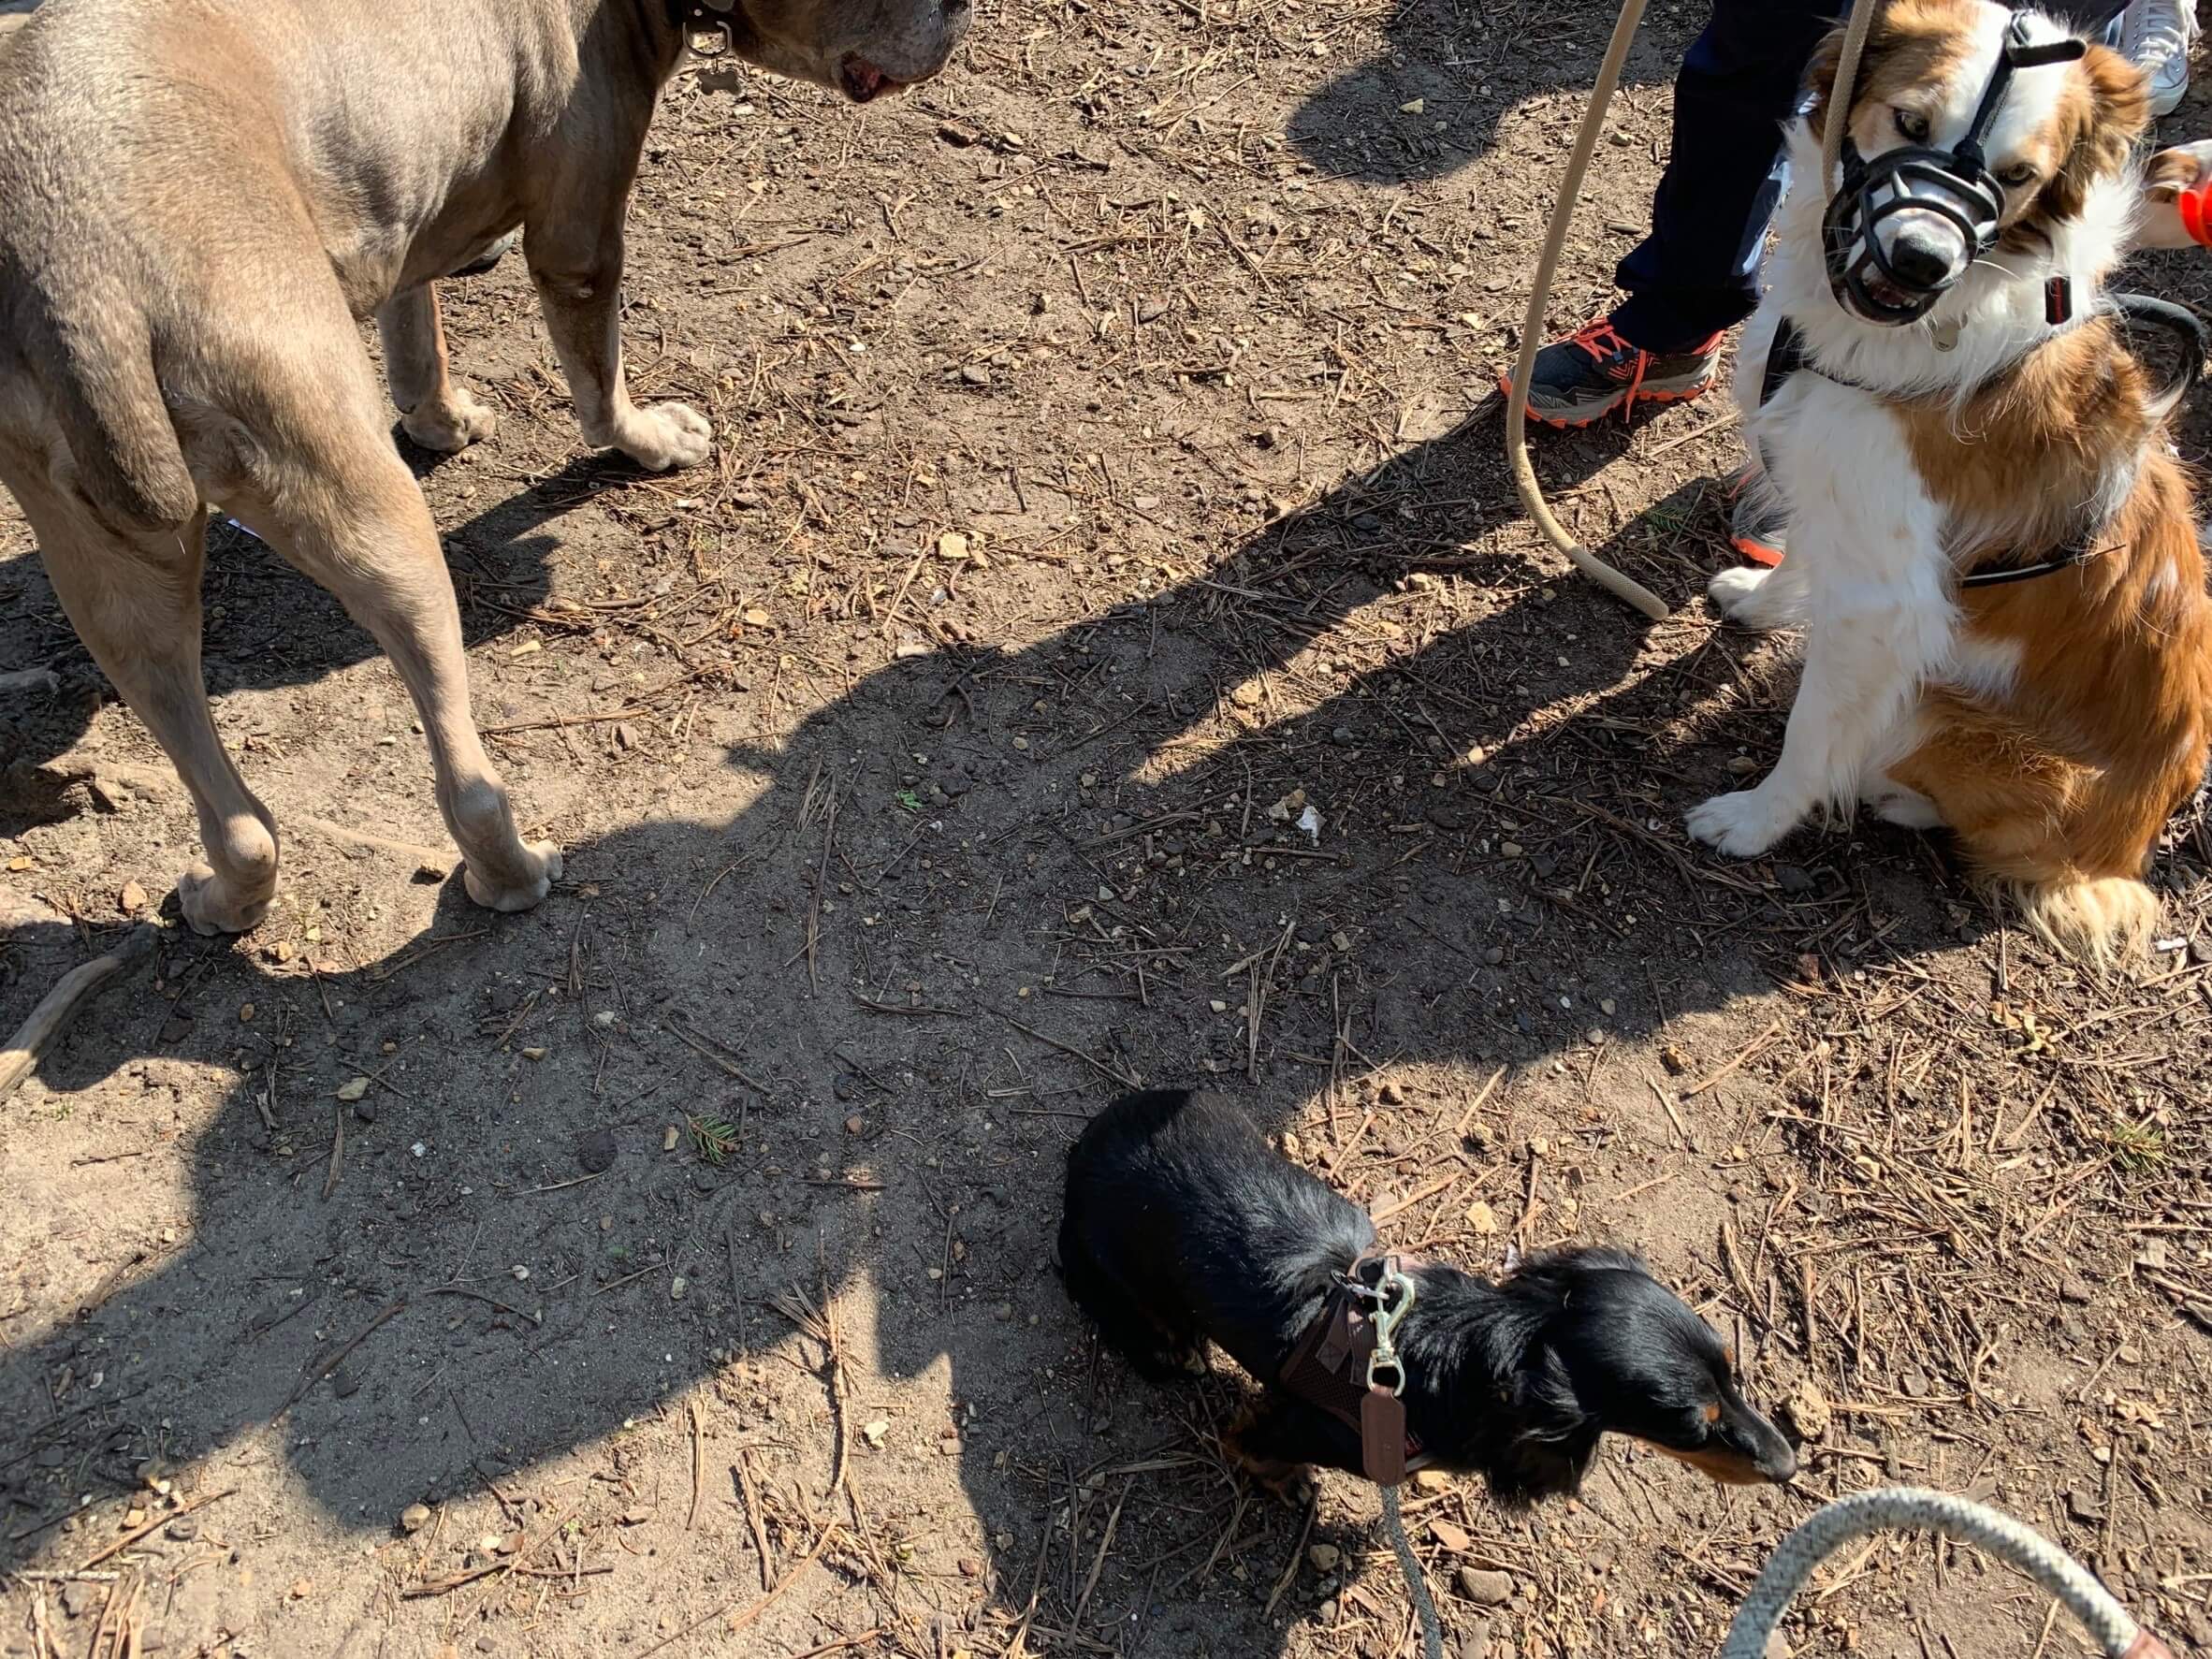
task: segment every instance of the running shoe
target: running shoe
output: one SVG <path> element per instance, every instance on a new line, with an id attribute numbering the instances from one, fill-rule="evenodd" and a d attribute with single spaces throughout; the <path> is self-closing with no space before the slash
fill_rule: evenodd
<path id="1" fill-rule="evenodd" d="M 2190 82 L 2190 49 L 2199 30 L 2195 0 L 2131 0 L 2121 17 L 2120 49 L 2145 74 L 2153 116 L 2171 114 L 2186 95 Z"/>
<path id="2" fill-rule="evenodd" d="M 1599 318 L 1570 337 L 1549 344 L 1535 357 L 1528 398 L 1528 417 L 1556 428 L 1584 428 L 1618 410 L 1625 418 L 1638 402 L 1665 403 L 1690 400 L 1703 393 L 1714 381 L 1723 336 L 1718 334 L 1689 351 L 1653 354 L 1635 346 L 1619 335 L 1608 319 Z M 1510 374 L 1500 374 L 1500 386 L 1510 395 Z"/>
<path id="3" fill-rule="evenodd" d="M 1762 467 L 1755 458 L 1738 469 L 1726 481 L 1726 491 L 1731 503 L 1729 533 L 1731 546 L 1739 556 L 1754 563 L 1768 567 L 1781 565 L 1786 551 L 1786 514 L 1775 491 L 1766 487 Z"/>

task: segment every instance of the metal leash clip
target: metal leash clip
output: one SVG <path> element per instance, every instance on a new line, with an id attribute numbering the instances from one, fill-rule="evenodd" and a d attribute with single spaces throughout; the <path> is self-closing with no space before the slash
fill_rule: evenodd
<path id="1" fill-rule="evenodd" d="M 1376 1342 L 1367 1364 L 1366 1379 L 1369 1390 L 1385 1389 L 1392 1396 L 1402 1395 L 1405 1383 L 1404 1368 L 1395 1349 L 1393 1336 L 1396 1327 L 1413 1306 L 1417 1297 L 1416 1283 L 1404 1273 L 1386 1267 L 1379 1283 L 1371 1288 L 1362 1287 L 1373 1299 Z M 1391 1380 L 1386 1384 L 1381 1377 L 1386 1372 Z"/>

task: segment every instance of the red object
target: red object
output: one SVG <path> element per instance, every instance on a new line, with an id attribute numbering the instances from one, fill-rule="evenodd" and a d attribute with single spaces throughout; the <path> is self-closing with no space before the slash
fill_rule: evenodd
<path id="1" fill-rule="evenodd" d="M 2176 203 L 2185 231 L 2199 246 L 2212 246 L 2212 226 L 2207 224 L 2208 197 L 2212 197 L 2212 179 L 2177 195 Z"/>

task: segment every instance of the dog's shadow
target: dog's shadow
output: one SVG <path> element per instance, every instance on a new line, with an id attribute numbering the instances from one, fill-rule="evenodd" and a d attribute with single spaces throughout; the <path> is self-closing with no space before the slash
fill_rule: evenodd
<path id="1" fill-rule="evenodd" d="M 830 1463 L 805 1446 L 734 1450 L 738 1425 L 834 1419 L 865 1490 L 878 1456 L 954 1456 L 972 1512 L 905 1526 L 914 1572 L 987 1580 L 968 1621 L 1006 1610 L 1099 1642 L 1157 1625 L 1171 1651 L 1274 1652 L 1314 1598 L 1276 1592 L 1298 1521 L 1243 1492 L 1211 1452 L 1228 1387 L 1154 1390 L 1087 1359 L 1090 1337 L 1048 1268 L 1062 1153 L 1082 1121 L 1126 1081 L 1215 1083 L 1279 1129 L 1378 1066 L 1440 1089 L 1474 1067 L 1537 1078 L 1557 1061 L 1608 1099 L 1608 1135 L 1675 1135 L 1608 1050 L 1806 969 L 1941 948 L 1917 868 L 1809 838 L 1796 880 L 1709 860 L 1674 827 L 1739 741 L 1772 742 L 1780 714 L 1746 692 L 1739 641 L 1678 623 L 1656 634 L 1585 584 L 1539 573 L 1521 551 L 1448 552 L 1512 517 L 1488 419 L 1258 532 L 1231 560 L 1014 649 L 955 649 L 880 665 L 792 727 L 761 697 L 732 704 L 728 751 L 749 804 L 721 823 L 656 818 L 567 849 L 567 881 L 537 912 L 486 918 L 447 887 L 414 945 L 357 968 L 175 936 L 45 1068 L 54 1111 L 108 1078 L 91 1161 L 40 1172 L 37 1203 L 80 1216 L 124 1183 L 186 1072 L 229 1068 L 230 1098 L 188 1148 L 187 1215 L 56 1222 L 15 1282 L 70 1286 L 0 1323 L 0 1572 L 87 1553 L 63 1528 L 85 1493 L 130 1493 L 149 1458 L 189 1466 L 255 1442 L 340 1526 L 376 1535 L 412 1503 L 467 1508 L 622 1429 L 704 1401 L 714 1514 L 730 1517 L 740 1468 L 823 1504 Z M 1517 1106 L 1481 1103 L 1466 1097 L 1359 1097 L 1397 1190 L 1506 1157 Z M 1679 602 L 1713 558 L 1709 511 L 1687 490 L 1634 520 L 1606 553 Z M 952 1417 L 907 1415 L 861 1435 L 822 1340 L 824 1309 L 847 1351 L 897 1385 L 944 1367 Z M 22 935 L 0 1016 L 10 1025 L 79 945 L 57 928 Z M 511 546 L 513 513 L 543 528 L 595 473 L 591 463 L 478 521 Z M 232 626 L 291 636 L 296 592 L 240 579 Z M 1563 497 L 1623 443 L 1601 432 L 1544 452 Z M 628 1463 L 582 1518 L 590 1537 L 664 1478 Z M 1661 1270 L 1709 1293 L 1726 1284 L 1714 1261 L 1673 1240 Z M 1112 1516 L 1148 1563 L 1096 1566 Z M 1436 1137 L 1445 1110 L 1486 1135 Z M 1686 1128 L 1717 1151 L 1729 1123 Z M 1710 1505 L 1685 1477 L 1667 1502 Z M 775 1521 L 786 1560 L 807 1539 Z M 7 1131 L 35 1157 L 37 1123 Z"/>

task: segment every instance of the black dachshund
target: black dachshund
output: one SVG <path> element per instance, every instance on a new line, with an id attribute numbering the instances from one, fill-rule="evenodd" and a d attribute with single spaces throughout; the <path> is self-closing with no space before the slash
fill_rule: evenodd
<path id="1" fill-rule="evenodd" d="M 1346 1285 L 1355 1265 L 1374 1262 L 1375 1229 L 1367 1214 L 1271 1149 L 1245 1113 L 1218 1097 L 1163 1089 L 1125 1096 L 1092 1120 L 1070 1150 L 1059 1251 L 1069 1292 L 1142 1375 L 1158 1382 L 1202 1368 L 1205 1343 L 1215 1342 L 1265 1386 L 1257 1406 L 1230 1433 L 1225 1448 L 1261 1482 L 1286 1492 L 1311 1464 L 1364 1471 L 1358 1412 L 1325 1409 L 1307 1386 L 1307 1356 L 1347 1297 L 1371 1309 L 1375 1301 Z M 1727 1484 L 1789 1481 L 1797 1463 L 1790 1445 L 1739 1392 L 1729 1348 L 1629 1253 L 1603 1247 L 1535 1255 L 1497 1284 L 1426 1260 L 1403 1265 L 1416 1293 L 1396 1329 L 1406 1445 L 1439 1468 L 1482 1474 L 1497 1499 L 1517 1505 L 1577 1490 L 1606 1431 L 1632 1435 Z"/>

